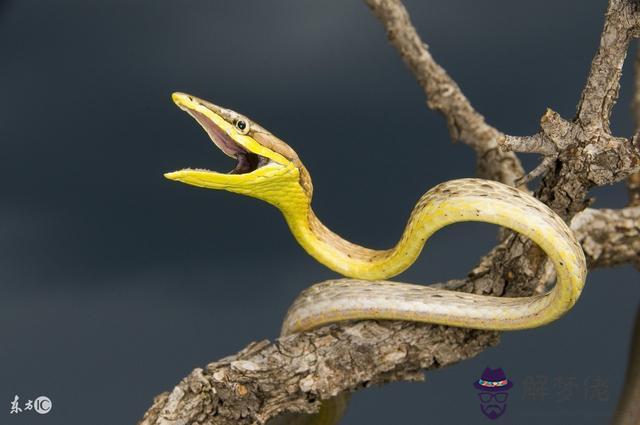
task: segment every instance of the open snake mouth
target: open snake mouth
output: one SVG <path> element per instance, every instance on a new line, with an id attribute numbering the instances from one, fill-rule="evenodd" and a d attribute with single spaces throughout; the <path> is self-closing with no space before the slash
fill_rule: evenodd
<path id="1" fill-rule="evenodd" d="M 217 147 L 228 156 L 237 160 L 236 167 L 226 174 L 244 174 L 251 173 L 269 162 L 268 158 L 249 151 L 230 137 L 225 130 L 221 128 L 211 121 L 207 116 L 200 112 L 184 107 L 180 107 L 185 111 L 199 123 L 203 128 Z"/>

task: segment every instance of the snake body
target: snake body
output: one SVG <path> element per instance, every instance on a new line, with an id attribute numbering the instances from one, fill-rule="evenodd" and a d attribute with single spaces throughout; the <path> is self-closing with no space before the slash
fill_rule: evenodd
<path id="1" fill-rule="evenodd" d="M 369 280 L 342 279 L 320 283 L 304 291 L 293 304 L 284 322 L 283 333 L 298 332 L 337 321 L 351 319 L 394 319 L 425 322 L 482 329 L 511 330 L 541 326 L 559 317 L 575 303 L 582 289 L 586 273 L 583 251 L 564 222 L 548 207 L 528 194 L 500 183 L 478 179 L 460 179 L 442 183 L 423 195 L 411 215 L 401 239 L 394 248 L 384 251 L 375 251 L 357 248 L 352 249 L 332 233 L 316 229 L 318 239 L 337 248 L 344 257 L 335 265 L 325 258 L 320 260 L 343 275 Z M 491 297 L 432 288 L 425 286 L 402 283 L 376 281 L 394 276 L 414 262 L 429 237 L 443 226 L 462 221 L 475 221 L 491 223 L 507 227 L 530 238 L 545 251 L 556 267 L 557 281 L 552 291 L 545 294 L 519 298 Z"/>
<path id="2" fill-rule="evenodd" d="M 225 190 L 258 198 L 272 204 L 281 210 L 293 235 L 304 249 L 321 263 L 349 279 L 332 280 L 317 284 L 304 291 L 291 306 L 283 324 L 282 335 L 305 331 L 337 321 L 359 319 L 396 319 L 491 330 L 513 330 L 541 326 L 558 318 L 569 310 L 578 299 L 586 279 L 586 265 L 583 251 L 564 221 L 543 203 L 524 192 L 500 183 L 481 179 L 467 178 L 449 181 L 438 185 L 422 196 L 412 212 L 399 242 L 389 250 L 373 250 L 346 241 L 322 224 L 311 208 L 313 188 L 310 175 L 293 149 L 259 125 L 237 113 L 186 94 L 175 93 L 172 100 L 195 119 L 221 150 L 238 161 L 238 165 L 229 175 L 201 169 L 186 169 L 166 174 L 167 178 L 202 187 Z M 509 228 L 529 238 L 542 248 L 554 265 L 557 277 L 555 287 L 548 293 L 519 298 L 493 297 L 450 291 L 411 284 L 385 281 L 406 269 L 416 260 L 429 237 L 444 226 L 463 221 L 486 222 Z M 322 409 L 326 422 L 333 422 L 337 416 L 332 409 Z"/>

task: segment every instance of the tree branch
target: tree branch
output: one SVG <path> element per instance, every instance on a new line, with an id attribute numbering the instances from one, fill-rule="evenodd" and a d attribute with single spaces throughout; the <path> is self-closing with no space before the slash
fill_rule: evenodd
<path id="1" fill-rule="evenodd" d="M 238 354 L 210 364 L 204 369 L 196 369 L 168 394 L 164 394 L 154 399 L 154 406 L 146 414 L 140 425 L 162 424 L 167 425 L 189 424 L 196 421 L 200 424 L 245 424 L 262 423 L 284 411 L 312 413 L 317 411 L 321 399 L 328 399 L 341 391 L 399 380 L 423 380 L 422 370 L 445 366 L 475 355 L 487 347 L 497 344 L 497 333 L 473 331 L 470 335 L 466 330 L 414 323 L 365 321 L 328 326 L 309 332 L 282 338 L 273 343 L 265 341 L 252 344 Z"/>
<path id="2" fill-rule="evenodd" d="M 607 267 L 630 263 L 640 270 L 640 205 L 619 210 L 605 209 L 600 210 L 594 209 L 587 209 L 574 218 L 571 227 L 583 248 L 590 268 Z"/>
<path id="3" fill-rule="evenodd" d="M 639 26 L 638 2 L 631 0 L 610 0 L 598 51 L 592 63 L 591 69 L 577 110 L 577 120 L 582 126 L 610 133 L 609 124 L 612 109 L 617 99 L 622 68 L 631 39 L 638 36 Z"/>
<path id="4" fill-rule="evenodd" d="M 360 321 L 334 324 L 312 331 L 281 338 L 272 343 L 265 341 L 253 343 L 237 354 L 194 370 L 169 393 L 159 394 L 139 425 L 183 425 L 196 422 L 202 425 L 243 424 L 263 423 L 285 412 L 292 414 L 318 412 L 320 401 L 335 397 L 338 393 L 401 380 L 409 381 L 424 380 L 422 371 L 443 367 L 475 356 L 485 349 L 499 344 L 499 333 L 400 321 Z M 587 210 L 577 216 L 572 225 L 586 252 L 590 268 L 611 266 L 635 260 L 637 268 L 640 251 L 640 207 L 630 207 L 620 210 Z M 433 285 L 447 289 L 469 291 L 474 285 L 473 278 Z"/>
<path id="5" fill-rule="evenodd" d="M 628 188 L 630 201 L 630 205 L 640 205 L 640 173 L 636 173 L 629 177 L 628 182 Z"/>
<path id="6" fill-rule="evenodd" d="M 640 307 L 639 305 L 636 315 L 634 330 L 632 337 L 625 381 L 618 404 L 616 408 L 613 425 L 631 425 L 640 423 L 640 367 L 637 360 L 640 356 Z M 634 64 L 634 75 L 633 94 L 631 106 L 636 132 L 640 129 L 640 46 L 637 46 Z M 627 181 L 629 193 L 629 203 L 630 207 L 640 207 L 640 172 L 630 176 Z M 639 263 L 640 259 L 636 256 L 635 263 L 636 268 L 640 269 Z"/>
<path id="7" fill-rule="evenodd" d="M 262 423 L 284 412 L 317 412 L 319 401 L 329 399 L 341 392 L 401 379 L 415 380 L 423 378 L 421 370 L 441 367 L 474 356 L 484 349 L 498 343 L 499 333 L 394 321 L 362 321 L 335 324 L 301 334 L 292 335 L 272 343 L 264 342 L 250 345 L 242 352 L 194 371 L 169 393 L 158 396 L 140 424 L 147 425 Z M 618 92 L 620 71 L 629 40 L 637 35 L 640 21 L 635 0 L 610 0 L 601 41 L 579 104 L 576 119 L 569 122 L 550 110 L 542 116 L 540 133 L 529 138 L 508 137 L 486 123 L 449 76 L 433 59 L 411 24 L 407 11 L 399 0 L 365 0 L 386 29 L 390 39 L 426 93 L 429 106 L 445 115 L 453 140 L 461 140 L 477 151 L 479 175 L 513 184 L 523 173 L 515 153 L 504 150 L 539 151 L 549 157 L 540 171 L 543 177 L 537 196 L 568 221 L 585 208 L 587 191 L 593 186 L 614 183 L 640 171 L 640 153 L 634 139 L 611 136 L 609 129 L 609 117 Z M 547 260 L 539 248 L 518 234 L 510 234 L 484 258 L 466 279 L 438 285 L 449 289 L 495 296 L 518 296 L 531 294 L 548 276 Z M 636 206 L 622 210 L 588 210 L 574 219 L 574 227 L 589 258 L 591 268 L 638 260 L 638 211 Z"/>
<path id="8" fill-rule="evenodd" d="M 631 107 L 636 131 L 640 131 L 640 43 L 638 43 L 634 63 L 634 74 L 633 94 Z M 629 205 L 640 205 L 640 173 L 637 173 L 630 176 L 627 181 L 629 194 Z"/>
<path id="9" fill-rule="evenodd" d="M 637 361 L 640 357 L 640 305 L 636 314 L 634 330 L 631 339 L 627 370 L 625 380 L 624 389 L 618 404 L 612 425 L 637 425 L 640 421 L 640 362 Z"/>
<path id="10" fill-rule="evenodd" d="M 477 154 L 477 174 L 482 177 L 503 182 L 513 186 L 515 181 L 524 174 L 519 160 L 513 153 L 500 150 L 498 142 L 505 137 L 501 132 L 486 123 L 484 117 L 475 110 L 457 84 L 433 58 L 411 22 L 408 12 L 400 0 L 364 0 L 381 22 L 386 31 L 390 41 L 427 95 L 427 103 L 430 108 L 438 111 L 445 117 L 452 141 L 459 140 L 473 148 Z"/>

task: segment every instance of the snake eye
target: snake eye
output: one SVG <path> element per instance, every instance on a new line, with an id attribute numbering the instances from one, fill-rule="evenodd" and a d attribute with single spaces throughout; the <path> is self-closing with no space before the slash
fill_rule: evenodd
<path id="1" fill-rule="evenodd" d="M 246 121 L 245 121 L 241 119 L 235 122 L 235 126 L 238 131 L 243 134 L 247 134 L 249 130 L 249 127 Z"/>

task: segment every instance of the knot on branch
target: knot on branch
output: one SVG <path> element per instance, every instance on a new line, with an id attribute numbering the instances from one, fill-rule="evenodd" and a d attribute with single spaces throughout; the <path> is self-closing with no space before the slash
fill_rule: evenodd
<path id="1" fill-rule="evenodd" d="M 548 108 L 540 120 L 541 135 L 545 142 L 545 147 L 548 148 L 549 154 L 556 154 L 566 149 L 576 137 L 572 132 L 575 126 L 570 122 L 564 119 L 556 112 L 549 108 Z"/>
<path id="2" fill-rule="evenodd" d="M 556 176 L 566 182 L 568 177 L 576 182 L 567 186 L 559 184 L 560 180 L 555 180 L 554 187 L 566 189 L 571 187 L 578 189 L 576 195 L 583 196 L 590 187 L 615 183 L 640 170 L 640 153 L 637 136 L 631 139 L 612 136 L 605 128 L 590 126 L 585 128 L 579 120 L 571 121 L 566 120 L 553 110 L 547 109 L 540 121 L 540 132 L 528 137 L 506 136 L 500 141 L 502 149 L 518 152 L 537 153 L 544 155 L 542 162 L 533 170 L 521 179 L 518 183 L 523 184 L 543 174 L 552 179 Z M 556 212 L 569 211 L 578 212 L 583 208 L 567 208 L 567 203 Z"/>

